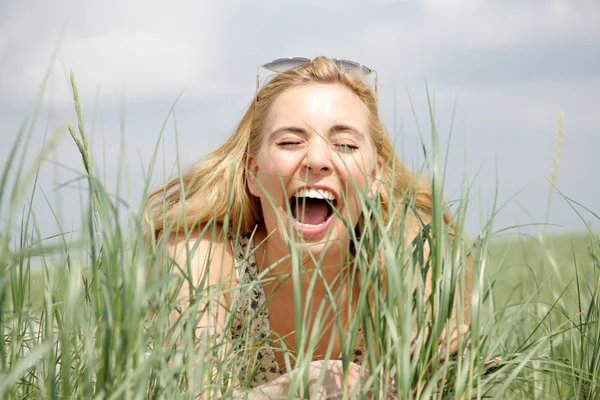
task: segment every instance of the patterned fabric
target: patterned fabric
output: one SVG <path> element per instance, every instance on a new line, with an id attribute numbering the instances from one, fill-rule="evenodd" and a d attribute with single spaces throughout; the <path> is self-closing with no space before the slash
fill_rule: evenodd
<path id="1" fill-rule="evenodd" d="M 257 279 L 258 271 L 253 249 L 251 234 L 240 235 L 238 242 L 234 238 L 230 238 L 235 258 L 236 281 L 238 286 L 240 295 L 235 321 L 231 328 L 231 336 L 234 341 L 241 337 L 251 337 L 251 345 L 235 349 L 244 353 L 242 358 L 248 361 L 242 369 L 243 375 L 247 376 L 251 387 L 255 387 L 270 381 L 283 374 L 276 360 L 272 343 L 274 339 L 274 333 L 270 330 L 268 310 L 265 293 L 261 283 Z M 352 361 L 357 364 L 362 361 L 365 349 L 363 331 L 359 327 L 353 352 Z"/>

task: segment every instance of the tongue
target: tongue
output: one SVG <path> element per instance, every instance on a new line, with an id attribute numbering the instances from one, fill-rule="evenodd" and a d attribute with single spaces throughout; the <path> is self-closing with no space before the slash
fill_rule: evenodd
<path id="1" fill-rule="evenodd" d="M 326 221 L 328 214 L 328 206 L 326 201 L 317 199 L 304 198 L 302 199 L 297 199 L 295 206 L 294 215 L 297 221 L 304 224 L 318 225 Z"/>

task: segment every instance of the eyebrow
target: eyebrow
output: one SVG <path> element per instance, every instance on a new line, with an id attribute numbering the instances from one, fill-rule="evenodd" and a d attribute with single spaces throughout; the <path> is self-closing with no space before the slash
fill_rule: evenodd
<path id="1" fill-rule="evenodd" d="M 349 125 L 339 124 L 335 124 L 337 125 L 332 126 L 330 130 L 330 132 L 346 131 L 349 131 L 356 135 L 361 137 L 363 139 L 365 138 L 364 134 L 363 134 L 357 129 Z"/>
<path id="2" fill-rule="evenodd" d="M 336 124 L 331 127 L 329 131 L 331 133 L 342 131 L 349 131 L 354 134 L 364 139 L 366 137 L 359 130 L 349 125 L 340 124 Z M 303 135 L 307 135 L 307 131 L 303 128 L 294 126 L 286 126 L 277 129 L 270 133 L 269 138 L 273 138 L 277 134 L 283 132 L 290 132 L 299 134 Z"/>

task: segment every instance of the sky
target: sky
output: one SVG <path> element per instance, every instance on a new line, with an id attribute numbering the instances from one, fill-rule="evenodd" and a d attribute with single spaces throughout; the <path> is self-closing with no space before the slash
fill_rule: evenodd
<path id="1" fill-rule="evenodd" d="M 326 55 L 354 60 L 378 71 L 380 112 L 407 166 L 417 169 L 424 165 L 423 145 L 431 152 L 430 103 L 434 109 L 435 121 L 445 159 L 445 196 L 448 201 L 458 198 L 465 180 L 471 187 L 466 233 L 476 237 L 491 216 L 495 199 L 502 207 L 495 215 L 494 232 L 521 225 L 513 230 L 534 233 L 543 229 L 538 224 L 548 221 L 554 233 L 583 232 L 589 222 L 595 229 L 600 222 L 579 207 L 576 213 L 565 199 L 554 192 L 547 219 L 559 124 L 564 115 L 564 126 L 555 189 L 600 215 L 600 185 L 594 160 L 600 146 L 600 3 L 591 0 L 571 1 L 386 0 L 222 1 L 147 1 L 0 0 L 0 170 L 4 166 L 19 135 L 29 138 L 24 148 L 25 164 L 31 166 L 47 140 L 57 138 L 52 149 L 44 154 L 34 206 L 38 225 L 45 236 L 80 227 L 80 206 L 85 195 L 72 180 L 83 172 L 81 159 L 65 125 L 77 125 L 68 74 L 72 71 L 78 85 L 86 130 L 90 134 L 95 164 L 111 190 L 117 191 L 136 209 L 154 148 L 160 143 L 158 160 L 151 184 L 154 189 L 180 164 L 188 167 L 225 141 L 254 97 L 257 66 L 280 57 Z M 7 221 L 7 199 L 3 198 L 0 221 Z M 15 168 L 10 177 L 17 180 Z"/>

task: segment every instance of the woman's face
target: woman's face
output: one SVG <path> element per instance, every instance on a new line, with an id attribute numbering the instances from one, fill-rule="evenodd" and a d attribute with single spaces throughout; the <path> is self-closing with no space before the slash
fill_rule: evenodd
<path id="1" fill-rule="evenodd" d="M 251 194 L 260 198 L 266 231 L 281 238 L 286 237 L 290 231 L 314 253 L 319 253 L 327 247 L 347 248 L 349 236 L 345 222 L 354 229 L 362 212 L 358 192 L 365 193 L 371 189 L 374 180 L 379 178 L 381 167 L 370 137 L 369 122 L 365 106 L 353 92 L 342 85 L 312 84 L 289 89 L 279 95 L 270 108 L 262 135 L 261 149 L 258 155 L 249 159 L 249 176 L 248 183 Z"/>

